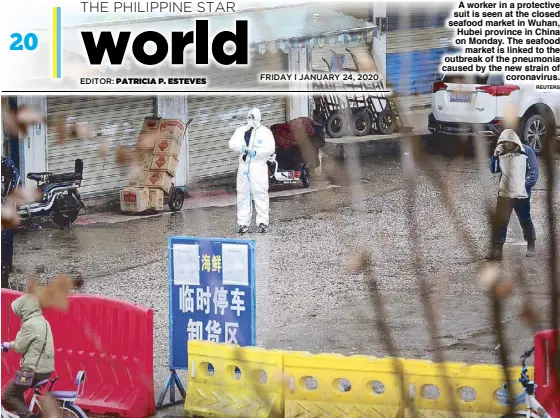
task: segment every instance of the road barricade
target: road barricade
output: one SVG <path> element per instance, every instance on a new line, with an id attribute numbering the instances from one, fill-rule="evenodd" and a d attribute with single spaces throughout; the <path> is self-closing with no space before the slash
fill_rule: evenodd
<path id="1" fill-rule="evenodd" d="M 188 341 L 189 360 L 189 379 L 187 396 L 185 404 L 185 415 L 196 417 L 202 416 L 207 417 L 225 416 L 230 417 L 284 417 L 283 407 L 284 403 L 282 366 L 283 352 L 253 347 L 241 347 L 234 345 L 204 341 Z"/>
<path id="2" fill-rule="evenodd" d="M 87 412 L 97 414 L 114 414 L 124 417 L 145 417 L 155 414 L 155 408 L 153 374 L 153 310 L 126 301 L 95 295 L 70 295 L 69 300 L 69 308 L 65 312 L 52 309 L 45 310 L 44 315 L 51 325 L 55 346 L 55 375 L 60 377 L 53 390 L 70 390 L 75 387 L 74 380 L 77 372 L 83 369 L 86 373 L 86 382 L 84 391 L 77 403 Z M 19 319 L 11 310 L 11 303 L 23 293 L 2 289 L 1 299 L 2 311 L 2 341 L 12 341 L 22 324 Z M 19 366 L 20 355 L 11 352 L 2 354 L 2 391 L 10 381 Z"/>
<path id="3" fill-rule="evenodd" d="M 534 343 L 535 350 L 534 354 L 535 362 L 535 382 L 537 386 L 536 390 L 537 398 L 542 405 L 552 417 L 560 417 L 560 381 L 554 370 L 560 373 L 560 348 L 557 340 L 555 340 L 553 330 L 539 331 L 535 334 Z"/>
<path id="4" fill-rule="evenodd" d="M 395 370 L 395 361 L 401 366 L 403 371 L 404 393 L 420 416 L 453 417 L 453 401 L 448 394 L 447 384 L 451 385 L 454 398 L 462 417 L 501 417 L 507 413 L 507 407 L 501 402 L 507 395 L 502 389 L 505 379 L 502 368 L 497 365 L 469 365 L 462 363 L 447 363 L 444 373 L 439 364 L 428 361 L 341 355 L 274 351 L 202 341 L 188 341 L 190 375 L 185 408 L 186 416 L 241 417 L 288 417 L 292 418 L 331 417 L 411 417 L 412 411 L 406 409 L 401 395 L 399 376 Z M 519 379 L 521 368 L 511 368 L 510 379 Z M 258 378 L 261 369 L 266 371 L 268 382 L 264 385 Z M 523 387 L 514 384 L 515 395 L 521 393 Z M 241 372 L 241 378 L 236 379 L 236 366 Z M 213 375 L 207 372 L 210 364 L 215 370 Z"/>
<path id="5" fill-rule="evenodd" d="M 379 358 L 364 356 L 353 356 L 347 357 L 336 354 L 321 354 L 315 355 L 305 352 L 285 352 L 284 357 L 284 372 L 286 377 L 285 390 L 285 417 L 314 417 L 319 416 L 332 417 L 345 416 L 368 417 L 395 417 L 402 408 L 400 394 L 393 389 L 398 387 L 398 377 L 394 372 L 393 361 L 403 363 L 401 359 Z"/>
<path id="6" fill-rule="evenodd" d="M 485 364 L 475 365 L 447 362 L 443 371 L 440 364 L 421 360 L 405 360 L 403 363 L 407 392 L 412 399 L 414 407 L 421 415 L 431 416 L 436 412 L 442 416 L 452 417 L 453 403 L 458 407 L 461 413 L 489 417 L 495 416 L 500 417 L 507 413 L 507 407 L 501 403 L 497 395 L 505 383 L 505 376 L 502 368 L 496 365 Z M 515 381 L 520 377 L 521 367 L 510 368 L 510 380 Z M 519 384 L 513 384 L 514 394 L 523 392 L 523 387 Z M 408 412 L 404 416 L 413 417 L 412 413 Z M 453 394 L 450 397 L 448 384 Z M 506 392 L 502 390 L 502 396 L 507 396 Z"/>

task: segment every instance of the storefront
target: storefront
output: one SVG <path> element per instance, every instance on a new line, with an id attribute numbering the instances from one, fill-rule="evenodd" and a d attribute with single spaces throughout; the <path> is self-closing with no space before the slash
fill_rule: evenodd
<path id="1" fill-rule="evenodd" d="M 251 58 L 251 67 L 236 69 L 211 68 L 203 72 L 197 71 L 189 74 L 204 74 L 212 84 L 208 88 L 223 90 L 235 89 L 235 94 L 221 95 L 191 95 L 187 97 L 187 108 L 188 118 L 193 120 L 188 130 L 188 183 L 192 184 L 231 175 L 237 168 L 238 156 L 228 148 L 229 139 L 236 128 L 246 123 L 246 116 L 251 108 L 256 107 L 261 110 L 263 125 L 268 126 L 286 121 L 288 101 L 286 96 L 282 94 L 255 95 L 251 96 L 243 95 L 244 91 L 253 90 L 258 86 L 257 81 L 260 73 L 286 73 L 288 66 L 288 56 L 280 50 L 275 53 L 267 52 L 263 54 L 255 53 Z M 289 89 L 288 83 L 275 87 Z"/>
<path id="2" fill-rule="evenodd" d="M 155 97 L 126 96 L 48 96 L 47 101 L 47 116 L 49 120 L 69 120 L 67 122 L 86 123 L 92 135 L 90 138 L 68 139 L 61 143 L 57 143 L 58 129 L 56 125 L 49 125 L 47 131 L 47 167 L 50 172 L 73 172 L 75 159 L 80 158 L 84 160 L 84 178 L 81 191 L 84 197 L 98 197 L 115 193 L 128 183 L 129 168 L 118 165 L 116 159 L 116 152 L 119 147 L 134 147 L 145 117 L 154 115 Z"/>

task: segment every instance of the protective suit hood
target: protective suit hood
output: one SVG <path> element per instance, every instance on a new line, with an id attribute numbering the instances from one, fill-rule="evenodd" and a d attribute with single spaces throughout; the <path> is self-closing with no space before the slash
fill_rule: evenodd
<path id="1" fill-rule="evenodd" d="M 256 108 L 252 108 L 248 113 L 247 117 L 249 126 L 254 127 L 252 128 L 257 128 L 261 126 L 261 114 L 260 109 Z"/>

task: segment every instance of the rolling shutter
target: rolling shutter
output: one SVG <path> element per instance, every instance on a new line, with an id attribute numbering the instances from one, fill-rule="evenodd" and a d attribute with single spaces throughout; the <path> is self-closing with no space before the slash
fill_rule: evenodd
<path id="1" fill-rule="evenodd" d="M 116 160 L 116 151 L 119 146 L 134 147 L 145 117 L 154 115 L 154 97 L 126 96 L 60 96 L 62 97 L 47 97 L 47 112 L 49 119 L 68 118 L 75 118 L 75 122 L 87 122 L 93 138 L 83 139 L 68 139 L 62 144 L 57 144 L 57 127 L 52 125 L 48 127 L 47 136 L 47 171 L 57 173 L 74 171 L 74 162 L 78 157 L 84 160 L 84 178 L 80 192 L 85 197 L 101 197 L 116 194 L 120 189 L 128 184 L 129 167 L 118 167 Z M 101 154 L 99 144 L 105 140 L 108 146 L 105 157 Z"/>
<path id="2" fill-rule="evenodd" d="M 404 15 L 400 10 L 388 11 L 388 30 L 386 43 L 387 51 L 386 65 L 388 85 L 399 97 L 399 106 L 401 113 L 429 107 L 431 103 L 431 95 L 433 82 L 440 78 L 439 67 L 442 55 L 452 53 L 451 42 L 453 38 L 453 31 L 444 25 L 450 13 L 450 6 L 436 4 L 428 7 L 422 13 L 416 10 Z"/>
<path id="3" fill-rule="evenodd" d="M 189 98 L 189 113 L 194 120 L 188 129 L 189 153 L 189 183 L 195 183 L 211 177 L 220 177 L 234 173 L 238 166 L 238 155 L 228 149 L 228 142 L 236 128 L 246 124 L 246 116 L 251 108 L 256 107 L 261 110 L 263 125 L 269 127 L 273 124 L 285 122 L 286 109 L 283 97 L 275 96 L 206 96 L 202 97 Z"/>
<path id="4" fill-rule="evenodd" d="M 256 107 L 261 110 L 263 125 L 268 127 L 275 123 L 281 123 L 286 121 L 286 97 L 278 95 L 266 96 L 262 95 L 248 96 L 230 95 L 212 96 L 210 92 L 208 96 L 188 96 L 188 112 L 193 121 L 188 129 L 189 171 L 188 179 L 190 184 L 203 181 L 209 178 L 223 177 L 233 174 L 238 166 L 238 155 L 228 149 L 228 142 L 236 128 L 245 124 L 247 114 L 251 108 Z M 280 52 L 276 54 L 254 55 L 250 68 L 243 70 L 222 71 L 217 73 L 206 74 L 213 87 L 224 86 L 238 90 L 247 89 L 255 89 L 258 72 L 286 72 L 287 60 L 285 53 Z M 289 86 L 281 86 L 287 90 Z"/>

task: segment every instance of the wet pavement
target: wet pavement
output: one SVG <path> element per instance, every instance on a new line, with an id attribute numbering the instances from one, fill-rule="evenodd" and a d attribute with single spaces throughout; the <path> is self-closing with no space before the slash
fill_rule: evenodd
<path id="1" fill-rule="evenodd" d="M 409 206 L 400 158 L 395 157 L 365 159 L 340 168 L 339 176 L 341 187 L 301 195 L 279 197 L 271 201 L 271 227 L 268 234 L 248 234 L 257 244 L 257 345 L 269 348 L 386 356 L 381 337 L 376 329 L 374 312 L 363 276 L 347 274 L 346 264 L 358 249 L 370 252 L 387 309 L 389 323 L 401 356 L 435 360 L 415 279 L 406 210 Z M 14 280 L 20 280 L 33 274 L 39 265 L 42 279 L 64 272 L 81 272 L 85 280 L 84 292 L 118 297 L 153 308 L 155 313 L 154 362 L 156 394 L 168 374 L 168 340 L 167 239 L 169 235 L 237 237 L 234 206 L 186 210 L 175 214 L 112 224 L 78 226 L 71 230 L 45 229 L 20 233 L 16 236 Z M 417 213 L 426 273 L 434 294 L 432 301 L 441 321 L 439 342 L 447 359 L 472 363 L 497 362 L 488 297 L 480 285 L 480 270 L 488 265 L 484 258 L 490 233 L 485 222 L 485 202 L 494 201 L 497 191 L 497 179 L 473 160 L 432 155 L 430 159 L 448 188 L 452 204 L 475 244 L 478 254 L 472 258 L 465 246 L 466 238 L 460 236 L 452 215 L 444 209 L 442 193 L 429 181 L 425 172 L 418 175 Z M 533 194 L 532 209 L 538 238 L 536 258 L 526 259 L 521 227 L 513 214 L 504 255 L 503 270 L 512 273 L 523 267 L 527 270 L 530 291 L 542 317 L 550 318 L 546 263 L 546 221 L 544 168 L 541 164 L 541 176 Z M 508 301 L 503 319 L 513 361 L 532 343 L 532 333 L 518 318 L 520 295 L 517 291 Z M 352 188 L 342 180 L 348 167 L 358 169 L 359 179 Z M 363 204 L 362 210 L 353 209 L 353 195 Z M 557 193 L 554 204 L 557 215 L 560 202 Z M 560 161 L 556 159 L 556 173 L 560 176 Z"/>

